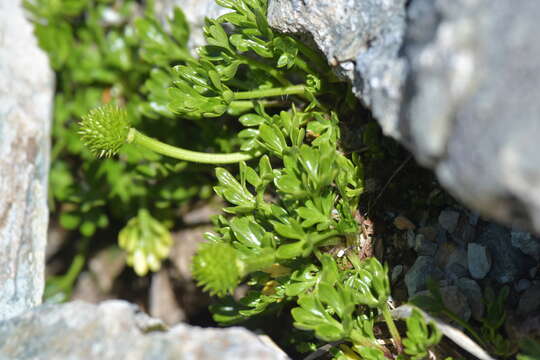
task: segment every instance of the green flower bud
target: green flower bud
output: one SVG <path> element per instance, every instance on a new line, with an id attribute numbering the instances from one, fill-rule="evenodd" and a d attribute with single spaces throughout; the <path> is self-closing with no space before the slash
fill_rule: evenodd
<path id="1" fill-rule="evenodd" d="M 79 135 L 81 135 L 81 139 L 84 144 L 92 153 L 98 157 L 110 157 L 118 153 L 121 147 L 127 142 L 130 126 L 127 117 L 127 111 L 115 105 L 108 104 L 92 110 L 85 116 L 83 116 L 80 125 Z"/>

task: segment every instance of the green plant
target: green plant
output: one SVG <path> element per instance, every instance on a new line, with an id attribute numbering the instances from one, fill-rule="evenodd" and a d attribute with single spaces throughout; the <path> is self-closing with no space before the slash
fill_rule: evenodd
<path id="1" fill-rule="evenodd" d="M 26 0 L 25 5 L 31 14 L 39 44 L 47 51 L 57 78 L 57 86 L 55 99 L 49 194 L 49 205 L 61 226 L 69 230 L 78 230 L 84 238 L 97 239 L 96 231 L 110 226 L 121 227 L 138 218 L 139 209 L 146 209 L 154 219 L 169 229 L 182 221 L 175 215 L 181 205 L 194 198 L 208 198 L 211 194 L 212 177 L 208 170 L 188 163 L 168 161 L 157 154 L 139 147 L 125 146 L 119 159 L 96 160 L 92 153 L 84 146 L 79 136 L 78 120 L 92 109 L 101 104 L 111 111 L 116 111 L 114 119 L 120 122 L 124 119 L 152 136 L 157 136 L 172 143 L 181 143 L 194 150 L 230 151 L 236 143 L 232 131 L 225 129 L 219 120 L 202 128 L 197 123 L 183 124 L 183 132 L 174 131 L 176 116 L 167 110 L 166 94 L 173 66 L 194 60 L 187 47 L 189 32 L 183 13 L 177 8 L 167 25 L 162 24 L 156 17 L 150 2 L 145 8 L 136 0 L 74 0 L 66 1 Z M 101 155 L 111 155 L 118 149 L 112 149 Z M 170 27 L 171 33 L 164 30 L 166 26 Z"/>
<path id="2" fill-rule="evenodd" d="M 273 32 L 266 20 L 266 0 L 216 0 L 231 11 L 217 19 L 207 19 L 204 32 L 208 44 L 198 50 L 198 58 L 191 57 L 185 46 L 187 32 L 182 13 L 176 10 L 168 35 L 148 10 L 144 19 L 126 19 L 124 36 L 127 52 L 109 64 L 106 39 L 121 39 L 116 30 L 99 27 L 99 13 L 109 4 L 73 0 L 72 7 L 60 8 L 42 1 L 28 6 L 36 16 L 59 21 L 60 33 L 38 26 L 37 32 L 43 47 L 52 51 L 50 40 L 59 34 L 90 50 L 74 60 L 60 52 L 53 56 L 53 65 L 62 72 L 62 86 L 68 100 L 59 107 L 63 112 L 78 95 L 66 90 L 76 88 L 79 68 L 74 61 L 98 52 L 101 62 L 91 64 L 104 71 L 100 78 L 89 79 L 87 93 L 116 95 L 100 105 L 99 96 L 85 98 L 80 128 L 73 127 L 69 133 L 57 133 L 57 145 L 77 131 L 88 149 L 84 150 L 76 141 L 78 152 L 71 152 L 94 166 L 84 177 L 90 187 L 96 187 L 106 174 L 111 187 L 142 164 L 146 165 L 139 184 L 128 183 L 123 205 L 132 216 L 119 234 L 119 243 L 128 253 L 128 260 L 139 274 L 158 269 L 172 241 L 165 223 L 171 222 L 176 198 L 166 196 L 177 188 L 184 194 L 181 201 L 203 192 L 199 184 L 191 193 L 185 189 L 199 179 L 186 170 L 195 165 L 183 163 L 177 168 L 160 155 L 165 155 L 188 161 L 215 164 L 238 163 L 238 169 L 217 167 L 215 193 L 230 204 L 214 221 L 216 231 L 205 235 L 208 241 L 200 246 L 193 260 L 193 274 L 203 289 L 222 298 L 212 308 L 216 321 L 227 324 L 290 308 L 295 327 L 314 335 L 299 345 L 309 348 L 315 343 L 341 341 L 332 351 L 336 359 L 422 358 L 440 340 L 440 334 L 415 314 L 406 322 L 407 330 L 403 337 L 390 313 L 390 287 L 386 267 L 373 258 L 360 259 L 362 230 L 357 218 L 359 200 L 363 190 L 363 165 L 358 153 L 349 154 L 340 142 L 341 130 L 338 118 L 354 117 L 357 105 L 347 84 L 338 81 L 320 55 L 295 38 Z M 79 23 L 80 18 L 70 23 L 63 20 L 66 15 L 83 18 L 87 26 L 75 35 L 64 29 Z M 247 294 L 237 301 L 230 296 L 242 282 L 248 286 Z M 73 185 L 69 177 L 76 166 L 64 161 L 64 182 Z M 179 121 L 182 129 L 192 127 L 202 136 L 181 136 Z M 119 159 L 90 160 L 90 152 L 103 158 L 119 154 Z M 347 248 L 346 256 L 331 255 L 334 247 Z M 144 94 L 135 90 L 144 81 Z M 58 196 L 58 200 L 65 203 L 71 198 Z M 82 200 L 77 208 L 82 210 L 87 202 Z M 156 191 L 160 181 L 168 185 Z M 130 73 L 128 84 L 121 77 Z M 72 120 L 73 111 L 63 118 Z M 87 107 L 93 99 L 95 110 Z M 224 23 L 232 26 L 227 32 Z M 212 181 L 208 176 L 202 184 Z"/>

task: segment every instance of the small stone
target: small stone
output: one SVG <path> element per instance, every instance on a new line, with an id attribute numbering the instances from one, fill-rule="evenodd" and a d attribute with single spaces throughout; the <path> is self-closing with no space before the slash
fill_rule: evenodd
<path id="1" fill-rule="evenodd" d="M 452 263 L 445 267 L 445 273 L 448 278 L 453 282 L 455 282 L 459 279 L 467 276 L 468 272 L 467 268 L 462 265 L 458 263 Z"/>
<path id="2" fill-rule="evenodd" d="M 479 214 L 475 212 L 471 211 L 469 215 L 469 222 L 471 225 L 476 226 L 478 222 L 479 218 Z"/>
<path id="3" fill-rule="evenodd" d="M 494 280 L 501 284 L 507 284 L 516 281 L 521 278 L 526 277 L 530 268 L 536 265 L 536 261 L 532 258 L 513 246 L 511 242 L 511 233 L 510 229 L 494 223 L 488 223 L 479 233 L 476 241 L 487 248 L 492 259 L 492 266 L 488 276 Z"/>
<path id="4" fill-rule="evenodd" d="M 457 286 L 453 286 L 443 285 L 443 281 L 438 285 L 440 285 L 440 291 L 444 305 L 463 320 L 468 321 L 471 316 L 471 309 L 468 303 L 467 298 L 464 294 L 461 293 Z M 425 290 L 426 291 L 419 291 L 416 295 L 428 296 L 432 296 L 429 291 Z"/>
<path id="5" fill-rule="evenodd" d="M 430 241 L 435 242 L 437 237 L 437 229 L 431 226 L 426 226 L 418 229 L 417 232 L 418 234 L 422 234 L 426 239 L 426 240 Z"/>
<path id="6" fill-rule="evenodd" d="M 534 279 L 536 276 L 538 272 L 538 266 L 535 266 L 529 269 L 529 274 L 532 279 Z"/>
<path id="7" fill-rule="evenodd" d="M 472 311 L 472 317 L 480 322 L 484 314 L 484 305 L 482 293 L 481 289 L 477 282 L 471 279 L 463 277 L 459 279 L 456 283 L 457 286 L 467 299 L 469 305 Z"/>
<path id="8" fill-rule="evenodd" d="M 531 312 L 535 311 L 540 308 L 540 284 L 536 284 L 528 289 L 523 293 L 519 302 L 518 309 L 518 313 L 522 315 L 530 314 Z"/>
<path id="9" fill-rule="evenodd" d="M 435 280 L 443 279 L 444 275 L 441 270 L 436 267 L 434 259 L 432 257 L 424 256 L 419 256 L 416 260 L 414 264 L 405 275 L 405 283 L 408 291 L 409 297 L 414 296 L 417 292 L 426 288 L 426 281 L 429 277 Z"/>
<path id="10" fill-rule="evenodd" d="M 446 241 L 446 242 L 439 243 L 438 249 L 436 254 L 435 257 L 436 263 L 440 268 L 444 268 L 448 265 L 450 257 L 450 256 L 456 249 L 456 247 L 454 243 Z"/>
<path id="11" fill-rule="evenodd" d="M 446 230 L 451 233 L 454 232 L 458 223 L 459 218 L 460 214 L 458 212 L 450 210 L 445 210 L 440 213 L 438 220 L 440 226 Z"/>
<path id="12" fill-rule="evenodd" d="M 409 219 L 402 215 L 398 215 L 394 220 L 393 223 L 395 227 L 399 230 L 414 230 L 416 227 Z"/>
<path id="13" fill-rule="evenodd" d="M 532 284 L 530 280 L 526 279 L 520 279 L 515 285 L 515 290 L 518 292 L 522 292 L 530 288 L 531 284 Z"/>
<path id="14" fill-rule="evenodd" d="M 531 233 L 513 230 L 511 232 L 511 242 L 513 246 L 519 249 L 524 253 L 530 256 L 536 260 L 536 261 L 540 261 L 540 238 L 532 236 Z"/>
<path id="15" fill-rule="evenodd" d="M 407 246 L 412 249 L 413 248 L 415 247 L 415 234 L 413 230 L 407 230 L 406 235 L 407 242 Z"/>
<path id="16" fill-rule="evenodd" d="M 492 262 L 491 257 L 486 247 L 482 245 L 475 243 L 468 243 L 468 249 L 467 253 L 468 267 L 469 271 L 472 277 L 477 280 L 482 279 L 487 275 L 490 270 Z"/>
<path id="17" fill-rule="evenodd" d="M 391 282 L 395 284 L 403 272 L 403 265 L 399 264 L 400 265 L 396 265 L 392 270 L 391 275 Z"/>
<path id="18" fill-rule="evenodd" d="M 418 254 L 419 255 L 430 256 L 434 256 L 436 252 L 438 247 L 436 243 L 430 241 L 425 239 L 424 235 L 420 234 L 417 234 L 415 238 L 415 247 L 414 245 L 415 250 Z"/>

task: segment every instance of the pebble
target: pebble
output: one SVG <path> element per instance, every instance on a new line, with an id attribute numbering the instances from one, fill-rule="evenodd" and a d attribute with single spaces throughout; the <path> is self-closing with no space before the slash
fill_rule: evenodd
<path id="1" fill-rule="evenodd" d="M 442 271 L 436 267 L 435 262 L 433 258 L 428 256 L 418 256 L 414 264 L 405 275 L 405 282 L 409 296 L 410 297 L 414 296 L 417 292 L 426 289 L 426 281 L 429 277 L 437 281 L 445 277 Z"/>
<path id="2" fill-rule="evenodd" d="M 459 218 L 460 214 L 458 212 L 451 210 L 443 210 L 440 214 L 438 220 L 439 223 L 441 227 L 451 233 L 454 232 L 458 223 Z"/>
<path id="3" fill-rule="evenodd" d="M 429 226 L 424 226 L 426 227 L 419 228 L 417 231 L 418 234 L 422 234 L 426 239 L 426 240 L 434 242 L 438 239 L 436 239 L 437 235 L 437 230 L 435 227 Z"/>
<path id="4" fill-rule="evenodd" d="M 536 284 L 525 291 L 522 295 L 519 302 L 517 311 L 520 315 L 524 315 L 529 314 L 534 311 L 540 308 L 540 284 Z"/>
<path id="5" fill-rule="evenodd" d="M 536 266 L 536 261 L 531 257 L 526 255 L 518 249 L 512 246 L 510 229 L 494 223 L 488 223 L 477 237 L 477 242 L 488 249 L 491 256 L 492 266 L 489 273 L 489 277 L 501 284 L 505 284 L 510 283 L 526 276 L 531 267 Z"/>
<path id="6" fill-rule="evenodd" d="M 457 286 L 447 286 L 441 285 L 440 290 L 443 302 L 446 308 L 450 309 L 454 313 L 464 320 L 467 321 L 471 318 L 471 309 L 465 295 L 461 293 Z M 417 295 L 428 296 L 432 296 L 428 290 L 417 292 Z"/>
<path id="7" fill-rule="evenodd" d="M 407 246 L 412 249 L 413 248 L 415 247 L 415 234 L 413 230 L 407 230 L 406 235 L 407 242 Z"/>
<path id="8" fill-rule="evenodd" d="M 483 318 L 484 312 L 484 304 L 483 300 L 482 291 L 480 287 L 477 282 L 471 279 L 465 277 L 460 279 L 455 283 L 459 289 L 465 296 L 471 309 L 472 315 L 473 318 L 479 321 Z"/>
<path id="9" fill-rule="evenodd" d="M 518 292 L 522 292 L 528 289 L 531 285 L 532 284 L 530 280 L 526 279 L 520 279 L 514 286 L 516 291 Z"/>
<path id="10" fill-rule="evenodd" d="M 400 265 L 396 265 L 392 270 L 391 275 L 391 282 L 395 284 L 403 272 L 403 265 L 399 264 Z"/>
<path id="11" fill-rule="evenodd" d="M 513 246 L 521 250 L 525 254 L 529 255 L 537 261 L 540 261 L 540 238 L 532 236 L 530 233 L 520 231 L 512 230 L 511 235 L 511 242 Z"/>
<path id="12" fill-rule="evenodd" d="M 414 230 L 416 227 L 408 218 L 402 215 L 398 215 L 394 220 L 393 223 L 395 227 L 399 230 Z"/>
<path id="13" fill-rule="evenodd" d="M 467 252 L 468 268 L 472 278 L 479 280 L 485 278 L 491 268 L 492 262 L 491 257 L 486 247 L 482 245 L 475 243 L 469 243 Z"/>
<path id="14" fill-rule="evenodd" d="M 434 256 L 436 252 L 438 247 L 436 243 L 431 241 L 427 240 L 424 235 L 420 234 L 417 234 L 415 238 L 415 244 L 414 248 L 418 255 L 433 256 Z"/>

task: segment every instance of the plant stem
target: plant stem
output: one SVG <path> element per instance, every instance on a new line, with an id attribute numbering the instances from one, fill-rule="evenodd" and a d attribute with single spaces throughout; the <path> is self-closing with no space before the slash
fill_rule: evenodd
<path id="1" fill-rule="evenodd" d="M 390 333 L 395 343 L 396 348 L 398 352 L 398 353 L 402 353 L 403 349 L 402 345 L 402 341 L 401 337 L 390 312 L 386 303 L 384 303 L 381 307 L 382 313 Z"/>
<path id="2" fill-rule="evenodd" d="M 147 136 L 141 133 L 132 127 L 129 132 L 127 142 L 137 144 L 142 146 L 157 153 L 181 160 L 199 163 L 210 164 L 226 164 L 235 163 L 251 159 L 253 156 L 248 154 L 240 153 L 220 154 L 197 152 L 176 147 L 169 145 Z"/>
<path id="3" fill-rule="evenodd" d="M 242 100 L 258 98 L 278 96 L 293 95 L 300 95 L 304 94 L 305 89 L 305 85 L 294 85 L 290 86 L 277 88 L 262 89 L 249 91 L 239 92 L 234 93 L 234 100 Z"/>

